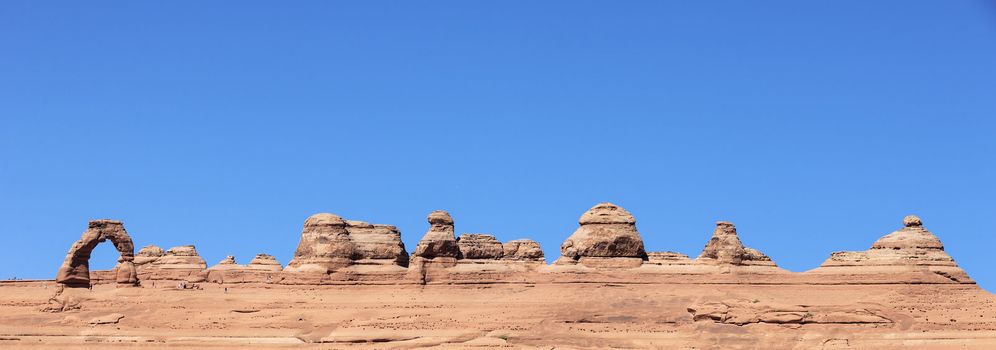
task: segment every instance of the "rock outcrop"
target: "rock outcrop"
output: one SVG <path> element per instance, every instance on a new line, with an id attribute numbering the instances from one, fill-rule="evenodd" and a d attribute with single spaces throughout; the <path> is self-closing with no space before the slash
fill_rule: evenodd
<path id="1" fill-rule="evenodd" d="M 280 271 L 284 268 L 272 255 L 262 253 L 257 255 L 246 265 L 237 264 L 234 256 L 229 255 L 217 264 L 209 268 L 209 270 L 216 271 L 269 271 L 273 272 Z"/>
<path id="2" fill-rule="evenodd" d="M 115 271 L 115 280 L 120 285 L 130 286 L 138 283 L 137 272 L 134 263 L 134 245 L 131 238 L 120 221 L 108 220 L 90 220 L 87 229 L 79 240 L 74 243 L 69 250 L 63 263 L 59 269 L 56 278 L 56 282 L 70 286 L 89 286 L 90 280 L 89 259 L 92 251 L 98 244 L 107 240 L 111 241 L 120 254 Z"/>
<path id="3" fill-rule="evenodd" d="M 246 268 L 250 270 L 263 271 L 280 271 L 284 268 L 274 256 L 267 254 L 260 253 L 255 256 L 246 267 Z"/>
<path id="4" fill-rule="evenodd" d="M 695 264 L 695 261 L 691 259 L 685 254 L 667 251 L 665 252 L 648 252 L 648 263 L 654 265 L 672 266 L 675 265 L 690 265 Z"/>
<path id="5" fill-rule="evenodd" d="M 238 264 L 235 259 L 233 255 L 228 255 L 217 264 L 208 268 L 211 270 L 233 270 L 242 268 L 242 266 Z"/>
<path id="6" fill-rule="evenodd" d="M 348 220 L 347 229 L 350 239 L 354 245 L 354 251 L 351 257 L 353 264 L 368 265 L 394 265 L 407 267 L 409 262 L 409 256 L 401 239 L 401 234 L 397 227 L 389 225 L 371 224 L 365 222 Z"/>
<path id="7" fill-rule="evenodd" d="M 907 273 L 907 279 L 914 278 L 925 280 L 948 280 L 958 283 L 974 283 L 946 252 L 939 238 L 925 228 L 919 217 L 911 215 L 905 217 L 903 221 L 904 227 L 885 236 L 876 241 L 868 251 L 836 252 L 818 268 L 812 271 L 818 273 L 849 274 L 857 275 L 874 274 L 896 276 Z M 926 275 L 922 277 L 916 277 L 917 274 Z"/>
<path id="8" fill-rule="evenodd" d="M 727 324 L 740 325 L 765 323 L 770 324 L 826 324 L 857 325 L 866 324 L 871 325 L 892 323 L 893 321 L 881 315 L 869 307 L 855 307 L 827 306 L 787 305 L 768 302 L 762 302 L 755 300 L 734 299 L 709 302 L 701 302 L 690 306 L 686 309 L 692 316 L 694 321 L 708 321 Z"/>
<path id="9" fill-rule="evenodd" d="M 771 259 L 756 249 L 745 247 L 738 237 L 736 228 L 733 223 L 724 221 L 718 221 L 712 237 L 706 245 L 697 260 L 701 262 L 714 264 L 741 265 L 758 265 L 775 266 Z"/>
<path id="10" fill-rule="evenodd" d="M 460 256 L 460 251 L 455 234 L 454 221 L 447 211 L 437 210 L 429 214 L 428 221 L 430 225 L 430 229 L 419 242 L 414 253 L 415 256 L 426 259 L 443 258 L 451 258 L 455 259 Z"/>
<path id="11" fill-rule="evenodd" d="M 135 255 L 134 263 L 139 269 L 143 265 L 150 263 L 156 260 L 165 255 L 165 251 L 161 247 L 154 245 L 147 245 L 139 250 Z"/>
<path id="12" fill-rule="evenodd" d="M 199 256 L 194 245 L 190 245 L 169 248 L 163 256 L 152 262 L 150 267 L 171 270 L 202 270 L 207 268 L 206 262 Z"/>
<path id="13" fill-rule="evenodd" d="M 199 282 L 203 280 L 207 272 L 207 265 L 203 258 L 197 253 L 196 248 L 192 245 L 174 247 L 166 250 L 162 256 L 138 266 L 138 276 L 144 280 L 171 280 L 191 282 Z M 149 251 L 155 251 L 150 248 Z"/>
<path id="14" fill-rule="evenodd" d="M 519 239 L 506 242 L 502 245 L 503 249 L 502 260 L 525 261 L 529 261 L 544 262 L 544 253 L 541 248 L 539 243 L 530 239 Z"/>
<path id="15" fill-rule="evenodd" d="M 463 234 L 458 238 L 459 256 L 460 259 L 487 259 L 494 260 L 501 259 L 504 254 L 504 250 L 502 244 L 497 240 L 495 236 L 487 234 Z"/>
<path id="16" fill-rule="evenodd" d="M 610 203 L 600 203 L 590 209 L 582 215 L 579 221 L 580 227 L 561 245 L 561 257 L 556 263 L 563 265 L 575 264 L 579 262 L 586 266 L 599 267 L 632 267 L 639 266 L 647 257 L 642 239 L 635 226 L 636 220 L 627 210 Z"/>
<path id="17" fill-rule="evenodd" d="M 284 268 L 272 255 L 258 254 L 246 265 L 238 265 L 231 255 L 209 269 L 192 245 L 175 247 L 165 250 L 153 245 L 144 247 L 135 255 L 131 239 L 120 222 L 111 220 L 92 220 L 80 240 L 74 243 L 58 272 L 57 281 L 63 285 L 80 286 L 113 281 L 123 285 L 134 285 L 140 280 L 169 280 L 182 282 L 263 283 L 310 285 L 336 283 L 390 284 L 394 283 L 457 284 L 516 282 L 576 283 L 595 280 L 607 282 L 650 281 L 657 283 L 683 283 L 689 279 L 702 283 L 731 284 L 975 284 L 946 252 L 940 240 L 925 228 L 919 217 L 909 216 L 902 221 L 904 227 L 877 240 L 868 251 L 835 253 L 818 268 L 804 273 L 792 273 L 779 268 L 767 255 L 744 245 L 732 223 L 719 220 L 710 240 L 696 259 L 674 252 L 646 252 L 634 218 L 628 211 L 610 203 L 600 203 L 580 216 L 578 229 L 561 245 L 560 258 L 551 266 L 545 265 L 544 254 L 536 240 L 520 239 L 503 243 L 491 234 L 464 234 L 456 238 L 453 218 L 444 211 L 434 211 L 426 218 L 430 226 L 411 257 L 411 264 L 397 227 L 349 220 L 327 213 L 314 214 L 305 221 L 299 244 L 290 263 Z M 122 255 L 115 270 L 89 271 L 89 254 L 97 244 L 110 238 Z"/>
<path id="18" fill-rule="evenodd" d="M 293 257 L 284 271 L 293 272 L 309 272 L 328 273 L 350 265 L 355 246 L 350 239 L 345 220 L 336 215 L 327 213 L 319 213 L 308 218 L 305 222 L 300 241 Z"/>
<path id="19" fill-rule="evenodd" d="M 305 223 L 300 242 L 293 258 L 284 271 L 293 272 L 307 272 L 330 273 L 341 270 L 352 265 L 407 266 L 409 258 L 402 241 L 400 232 L 395 226 L 372 224 L 360 221 L 345 220 L 335 214 L 321 213 L 309 217 Z"/>

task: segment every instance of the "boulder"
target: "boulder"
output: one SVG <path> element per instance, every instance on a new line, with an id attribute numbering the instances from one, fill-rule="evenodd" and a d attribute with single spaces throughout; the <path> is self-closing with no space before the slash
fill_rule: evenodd
<path id="1" fill-rule="evenodd" d="M 582 215 L 579 221 L 580 226 L 561 246 L 561 259 L 558 260 L 558 264 L 568 264 L 575 263 L 584 258 L 629 258 L 646 260 L 647 256 L 644 249 L 644 245 L 641 237 L 635 226 L 635 218 L 625 209 L 610 203 L 600 203 L 590 209 Z"/>
<path id="2" fill-rule="evenodd" d="M 520 239 L 509 241 L 503 244 L 503 250 L 502 259 L 505 260 L 532 261 L 544 261 L 544 253 L 541 248 L 539 243 L 530 239 Z"/>
<path id="3" fill-rule="evenodd" d="M 460 255 L 460 251 L 457 240 L 455 235 L 454 222 L 449 213 L 440 209 L 429 214 L 428 221 L 431 226 L 429 230 L 418 243 L 414 255 L 421 258 L 430 259 L 439 257 L 452 258 L 456 258 Z"/>
<path id="4" fill-rule="evenodd" d="M 299 244 L 292 259 L 284 270 L 290 272 L 311 272 L 330 273 L 337 269 L 348 266 L 354 250 L 354 245 L 350 239 L 346 222 L 339 216 L 327 213 L 320 213 L 311 216 L 305 221 Z"/>
<path id="5" fill-rule="evenodd" d="M 504 252 L 502 244 L 492 235 L 486 234 L 462 234 L 458 240 L 458 245 L 461 259 L 485 259 L 496 260 L 502 258 Z"/>

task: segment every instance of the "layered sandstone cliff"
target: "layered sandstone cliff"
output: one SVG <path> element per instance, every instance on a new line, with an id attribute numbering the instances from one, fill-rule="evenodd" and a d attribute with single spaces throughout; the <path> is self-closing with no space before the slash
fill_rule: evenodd
<path id="1" fill-rule="evenodd" d="M 814 273 L 840 275 L 846 275 L 862 279 L 891 279 L 895 276 L 901 276 L 912 281 L 934 281 L 946 279 L 958 283 L 974 283 L 946 252 L 939 238 L 925 228 L 919 217 L 912 215 L 904 217 L 902 228 L 882 237 L 874 243 L 870 249 L 865 251 L 849 251 L 835 252 L 818 268 L 809 272 Z"/>
<path id="2" fill-rule="evenodd" d="M 395 226 L 370 224 L 365 222 L 345 220 L 335 214 L 321 213 L 314 215 L 306 220 L 298 247 L 293 258 L 284 270 L 288 272 L 328 274 L 339 272 L 357 272 L 396 271 L 407 266 L 409 259 L 400 235 L 400 231 Z"/>
<path id="3" fill-rule="evenodd" d="M 190 282 L 308 284 L 487 283 L 572 283 L 598 280 L 607 282 L 654 281 L 662 283 L 785 284 L 878 284 L 885 283 L 970 284 L 974 283 L 945 251 L 939 239 L 924 227 L 920 219 L 914 216 L 905 217 L 903 228 L 881 238 L 868 251 L 835 253 L 817 269 L 803 273 L 792 273 L 780 268 L 766 255 L 745 245 L 732 222 L 719 221 L 700 254 L 694 259 L 677 252 L 646 252 L 633 215 L 617 205 L 602 202 L 581 215 L 578 228 L 561 244 L 560 257 L 551 265 L 546 265 L 543 252 L 538 242 L 526 238 L 503 242 L 491 234 L 475 233 L 456 235 L 453 216 L 438 209 L 427 216 L 429 228 L 409 258 L 397 227 L 349 220 L 327 213 L 314 214 L 305 221 L 299 243 L 290 262 L 284 267 L 272 255 L 260 254 L 242 266 L 230 255 L 209 269 L 193 245 L 175 247 L 165 250 L 151 244 L 134 253 L 131 240 L 119 221 L 95 220 L 70 250 L 57 276 L 59 282 L 68 285 L 87 285 L 94 278 L 99 281 L 114 281 L 123 285 L 133 285 L 142 280 L 176 280 Z M 112 240 L 121 253 L 118 266 L 112 271 L 90 274 L 88 267 L 89 251 L 102 240 Z"/>

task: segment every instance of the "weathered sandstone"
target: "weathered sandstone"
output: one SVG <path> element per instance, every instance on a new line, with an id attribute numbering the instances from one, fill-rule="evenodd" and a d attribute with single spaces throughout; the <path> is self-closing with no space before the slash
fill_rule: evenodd
<path id="1" fill-rule="evenodd" d="M 350 239 L 346 222 L 339 216 L 327 213 L 320 213 L 309 217 L 305 222 L 300 241 L 292 259 L 284 270 L 290 272 L 309 272 L 328 273 L 350 265 L 355 246 Z"/>
<path id="2" fill-rule="evenodd" d="M 636 220 L 627 210 L 610 203 L 600 203 L 590 209 L 582 215 L 579 221 L 580 227 L 561 245 L 561 257 L 556 263 L 564 265 L 575 264 L 579 262 L 586 266 L 599 267 L 630 267 L 639 266 L 647 257 L 642 239 L 635 226 Z"/>
<path id="3" fill-rule="evenodd" d="M 95 220 L 89 222 L 88 227 L 80 239 L 73 244 L 67 254 L 56 276 L 56 281 L 65 285 L 80 286 L 90 284 L 89 258 L 92 251 L 98 244 L 108 240 L 112 242 L 120 254 L 115 271 L 115 280 L 120 285 L 134 285 L 138 283 L 137 273 L 134 263 L 134 245 L 131 238 L 120 221 L 108 220 Z"/>
<path id="4" fill-rule="evenodd" d="M 502 259 L 505 260 L 528 261 L 544 261 L 544 253 L 541 248 L 539 243 L 530 239 L 519 239 L 506 242 L 502 245 L 503 249 Z"/>
<path id="5" fill-rule="evenodd" d="M 154 261 L 165 255 L 165 251 L 161 247 L 154 245 L 147 245 L 139 250 L 135 255 L 134 264 L 138 267 Z"/>
<path id="6" fill-rule="evenodd" d="M 911 215 L 903 219 L 904 227 L 877 240 L 868 251 L 852 252 L 835 252 L 818 268 L 810 272 L 858 276 L 865 275 L 880 275 L 892 278 L 899 276 L 912 280 L 949 280 L 956 283 L 974 283 L 946 252 L 939 238 L 925 228 L 918 217 Z"/>
<path id="7" fill-rule="evenodd" d="M 502 258 L 504 253 L 503 246 L 493 235 L 483 234 L 463 234 L 458 238 L 459 256 L 460 259 L 487 259 L 496 260 Z"/>
<path id="8" fill-rule="evenodd" d="M 406 267 L 409 261 L 409 256 L 401 239 L 401 234 L 397 227 L 389 225 L 371 224 L 365 222 L 348 220 L 347 229 L 350 239 L 354 245 L 354 251 L 351 257 L 353 264 L 382 265 L 394 265 Z"/>
<path id="9" fill-rule="evenodd" d="M 738 237 L 736 228 L 732 223 L 724 221 L 718 221 L 712 237 L 706 245 L 697 260 L 705 263 L 718 264 L 741 265 L 764 265 L 775 266 L 769 257 L 760 252 L 755 249 L 745 247 Z"/>
<path id="10" fill-rule="evenodd" d="M 250 270 L 267 271 L 281 271 L 283 268 L 281 264 L 276 259 L 274 256 L 267 254 L 260 253 L 255 256 L 246 267 L 246 268 Z"/>
<path id="11" fill-rule="evenodd" d="M 430 259 L 439 257 L 444 258 L 459 258 L 460 252 L 455 234 L 454 221 L 447 211 L 438 210 L 429 214 L 427 219 L 430 225 L 429 230 L 418 243 L 414 255 L 421 258 Z"/>
<path id="12" fill-rule="evenodd" d="M 206 262 L 199 256 L 194 245 L 190 245 L 169 248 L 163 256 L 151 263 L 151 267 L 155 267 L 161 269 L 184 270 L 202 270 L 207 267 Z"/>
<path id="13" fill-rule="evenodd" d="M 230 255 L 225 257 L 225 258 L 215 265 L 208 268 L 211 270 L 230 270 L 239 269 L 243 267 L 237 264 L 234 256 Z"/>

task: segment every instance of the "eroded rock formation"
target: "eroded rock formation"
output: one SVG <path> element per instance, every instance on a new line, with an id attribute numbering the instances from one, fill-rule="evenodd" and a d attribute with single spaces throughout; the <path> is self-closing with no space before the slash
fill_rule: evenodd
<path id="1" fill-rule="evenodd" d="M 349 265 L 354 251 L 354 245 L 350 239 L 345 220 L 336 215 L 327 213 L 319 213 L 308 218 L 305 222 L 300 241 L 293 257 L 284 270 L 290 272 L 310 272 L 329 273 Z"/>
<path id="2" fill-rule="evenodd" d="M 135 255 L 134 264 L 137 266 L 145 265 L 154 261 L 165 255 L 165 251 L 161 247 L 154 245 L 147 245 L 139 250 Z"/>
<path id="3" fill-rule="evenodd" d="M 697 260 L 706 263 L 738 265 L 767 265 L 774 266 L 774 264 L 768 256 L 755 249 L 745 247 L 738 237 L 736 228 L 733 223 L 724 221 L 718 221 L 712 237 L 706 245 Z"/>
<path id="4" fill-rule="evenodd" d="M 502 243 L 497 240 L 495 236 L 487 234 L 463 234 L 458 238 L 459 256 L 460 259 L 487 259 L 494 260 L 501 259 L 504 254 Z"/>
<path id="5" fill-rule="evenodd" d="M 582 215 L 579 221 L 580 227 L 561 245 L 561 257 L 556 263 L 568 265 L 580 262 L 584 265 L 596 267 L 639 266 L 647 257 L 642 238 L 635 226 L 636 220 L 628 211 L 611 203 L 600 203 L 590 209 Z"/>
<path id="6" fill-rule="evenodd" d="M 246 267 L 246 268 L 250 270 L 265 271 L 280 271 L 284 268 L 275 257 L 271 255 L 267 254 L 260 253 L 255 256 Z"/>
<path id="7" fill-rule="evenodd" d="M 734 299 L 718 301 L 697 303 L 688 307 L 688 312 L 692 314 L 695 321 L 709 321 L 728 324 L 741 325 L 761 323 L 776 324 L 846 324 L 850 325 L 863 324 L 889 324 L 893 321 L 881 315 L 879 311 L 872 307 L 863 307 L 856 305 L 851 307 L 829 306 L 785 305 L 776 303 L 751 300 Z"/>
<path id="8" fill-rule="evenodd" d="M 763 253 L 743 245 L 733 223 L 719 221 L 711 238 L 696 259 L 674 252 L 645 252 L 635 219 L 629 212 L 610 203 L 601 203 L 581 215 L 578 229 L 561 245 L 561 257 L 552 265 L 546 265 L 543 251 L 535 240 L 521 239 L 503 243 L 490 234 L 466 234 L 456 237 L 453 218 L 444 211 L 434 211 L 428 217 L 429 229 L 413 253 L 411 267 L 399 230 L 393 226 L 346 220 L 333 214 L 323 213 L 311 216 L 305 222 L 300 242 L 290 263 L 284 269 L 272 255 L 259 254 L 246 265 L 239 265 L 231 255 L 209 269 L 193 246 L 174 247 L 166 251 L 150 244 L 134 255 L 131 241 L 120 222 L 109 220 L 93 220 L 81 239 L 73 246 L 59 271 L 58 282 L 71 285 L 85 285 L 93 280 L 133 284 L 139 279 L 190 282 L 307 284 L 345 283 L 495 283 L 506 281 L 580 282 L 593 279 L 624 282 L 631 278 L 672 283 L 692 279 L 705 283 L 879 284 L 883 283 L 974 284 L 945 251 L 939 239 L 923 227 L 921 220 L 913 215 L 905 218 L 903 228 L 881 238 L 868 251 L 835 253 L 820 268 L 804 273 L 793 273 L 780 269 Z M 122 253 L 117 270 L 91 273 L 88 268 L 89 251 L 99 242 L 110 238 Z"/>
<path id="9" fill-rule="evenodd" d="M 237 264 L 234 256 L 228 255 L 217 264 L 208 268 L 211 270 L 232 270 L 242 268 L 242 266 Z"/>
<path id="10" fill-rule="evenodd" d="M 64 261 L 57 274 L 56 281 L 63 284 L 73 286 L 86 286 L 90 284 L 89 258 L 92 251 L 98 244 L 107 240 L 111 241 L 120 254 L 115 271 L 115 280 L 120 285 L 136 285 L 138 281 L 134 260 L 134 245 L 131 238 L 120 221 L 108 220 L 90 220 L 87 229 L 79 240 L 74 243 L 69 250 Z"/>
<path id="11" fill-rule="evenodd" d="M 351 257 L 353 264 L 368 265 L 395 265 L 404 267 L 408 266 L 409 256 L 401 239 L 401 234 L 397 227 L 389 225 L 371 224 L 365 222 L 348 220 L 347 229 L 350 239 L 354 245 L 354 251 Z"/>
<path id="12" fill-rule="evenodd" d="M 903 273 L 911 275 L 921 274 L 924 280 L 948 279 L 958 283 L 973 283 L 969 277 L 944 250 L 943 245 L 938 237 L 925 228 L 919 217 L 911 215 L 905 217 L 903 221 L 904 227 L 880 238 L 867 251 L 835 252 L 819 268 L 812 271 L 819 273 L 848 274 L 881 274 L 885 275 Z"/>
<path id="13" fill-rule="evenodd" d="M 502 260 L 529 261 L 535 261 L 540 262 L 544 261 L 544 253 L 541 248 L 539 243 L 530 239 L 519 239 L 506 242 L 503 245 L 503 249 Z"/>
<path id="14" fill-rule="evenodd" d="M 426 259 L 433 259 L 438 257 L 445 258 L 457 258 L 460 254 L 458 243 L 455 234 L 454 221 L 447 211 L 437 210 L 429 214 L 427 219 L 431 227 L 419 242 L 414 253 L 415 256 Z"/>
<path id="15" fill-rule="evenodd" d="M 400 232 L 395 226 L 371 224 L 360 221 L 345 220 L 335 214 L 321 213 L 312 216 L 306 220 L 300 242 L 293 258 L 284 270 L 290 272 L 308 272 L 331 273 L 355 265 L 366 265 L 403 267 L 408 265 L 408 254 L 401 239 Z"/>
<path id="16" fill-rule="evenodd" d="M 167 250 L 164 255 L 149 264 L 151 268 L 155 268 L 171 270 L 204 270 L 207 266 L 205 261 L 198 253 L 194 245 L 181 246 L 173 247 Z"/>

